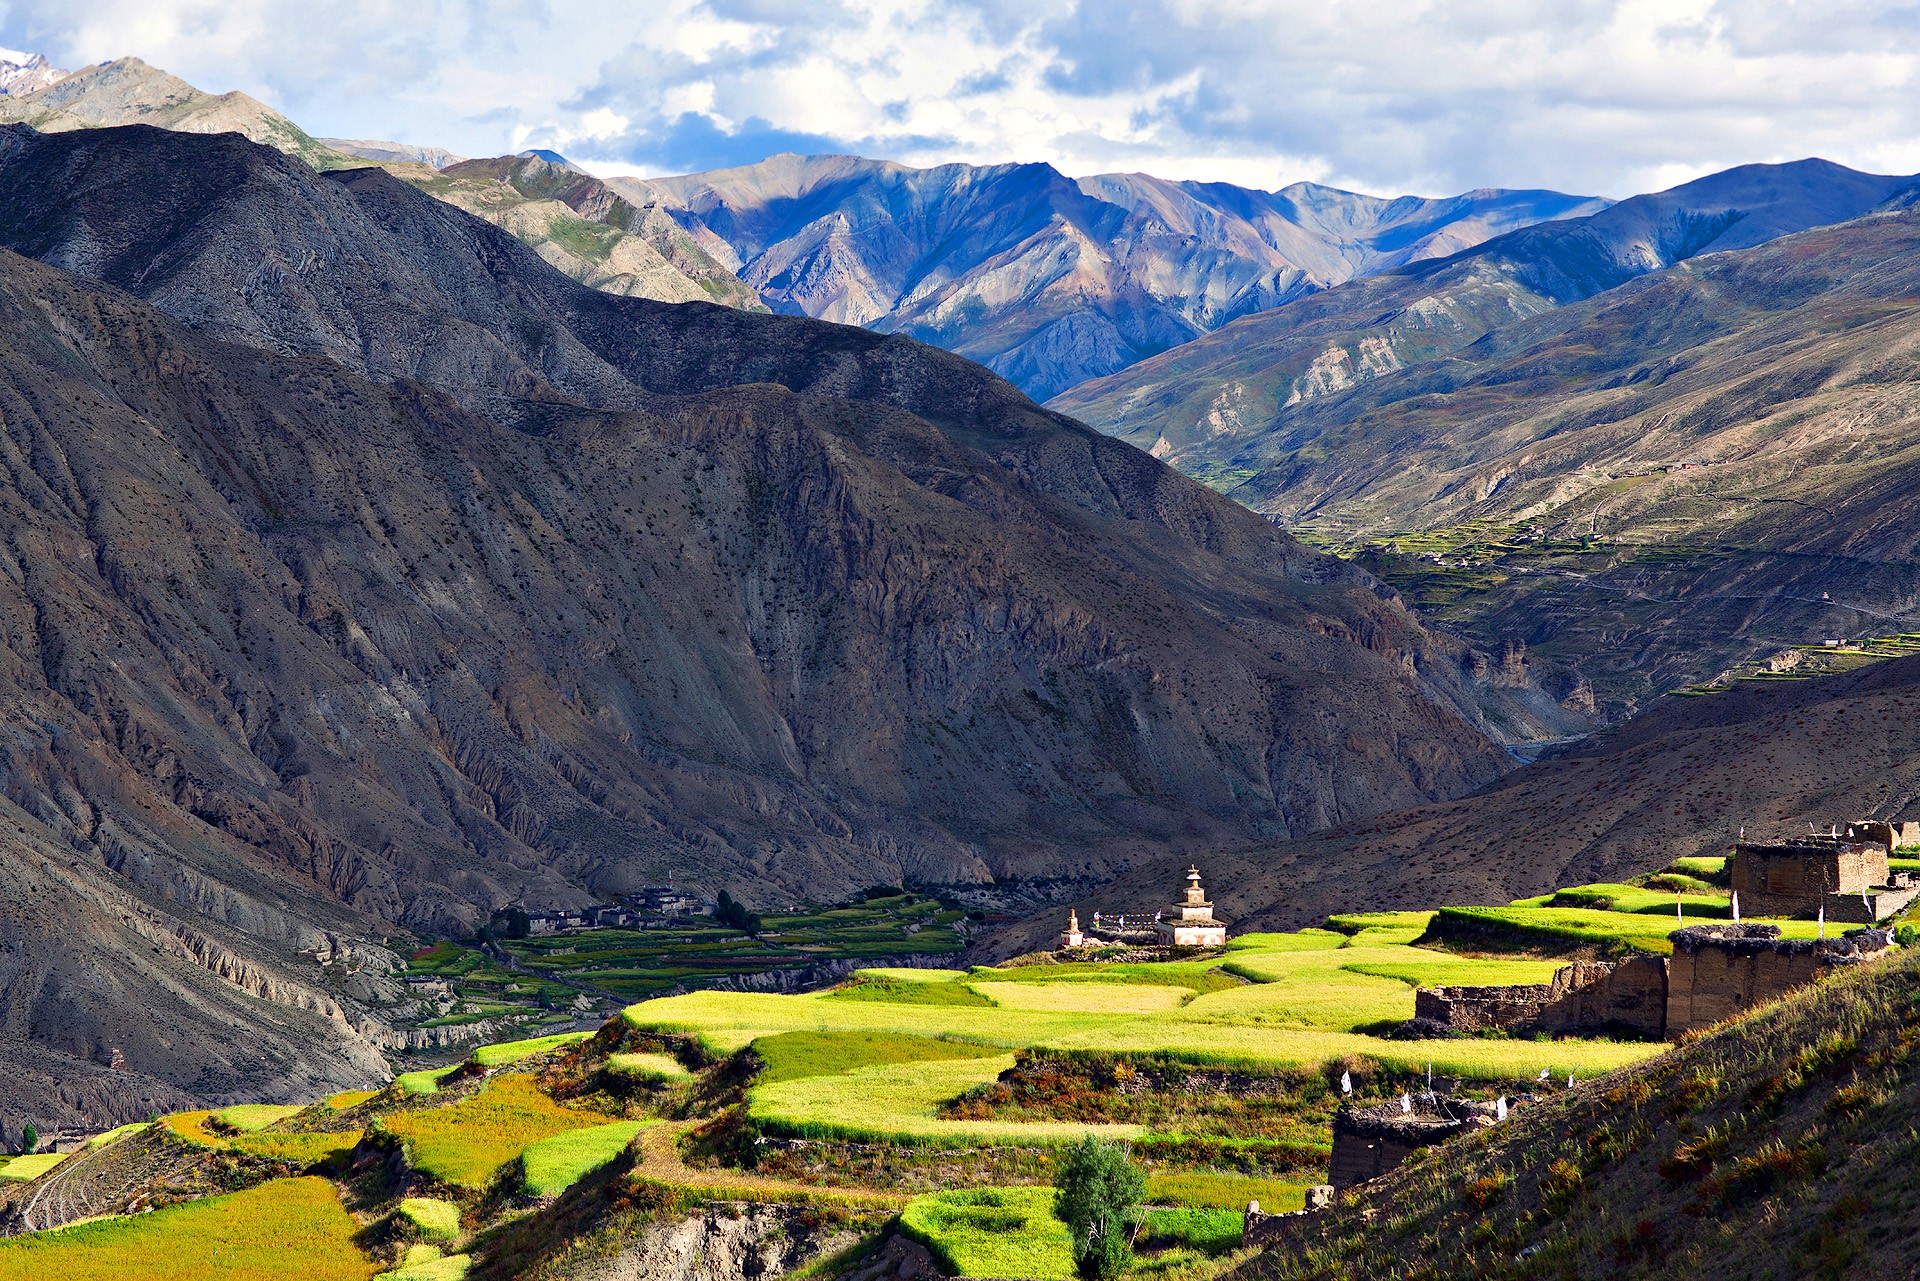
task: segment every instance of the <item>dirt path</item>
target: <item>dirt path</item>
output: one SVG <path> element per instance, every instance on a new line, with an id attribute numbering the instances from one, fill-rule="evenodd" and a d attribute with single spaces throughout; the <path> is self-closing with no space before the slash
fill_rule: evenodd
<path id="1" fill-rule="evenodd" d="M 688 1166 L 679 1155 L 677 1141 L 699 1123 L 695 1122 L 662 1122 L 643 1129 L 637 1139 L 634 1173 L 642 1177 L 677 1186 L 696 1188 L 736 1190 L 745 1196 L 762 1195 L 778 1199 L 831 1199 L 899 1209 L 912 1199 L 910 1194 L 865 1187 L 828 1187 L 759 1175 L 749 1171 L 726 1169 L 702 1169 Z"/>

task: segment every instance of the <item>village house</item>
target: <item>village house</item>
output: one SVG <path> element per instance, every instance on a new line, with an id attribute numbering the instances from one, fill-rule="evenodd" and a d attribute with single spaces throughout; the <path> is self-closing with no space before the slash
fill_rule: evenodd
<path id="1" fill-rule="evenodd" d="M 1920 889 L 1905 872 L 1896 876 L 1889 869 L 1889 852 L 1895 839 L 1894 824 L 1864 822 L 1849 825 L 1849 834 L 1859 833 L 1872 839 L 1809 838 L 1786 844 L 1737 843 L 1728 866 L 1730 885 L 1745 915 L 1809 919 L 1822 914 L 1832 921 L 1872 924 L 1898 914 L 1920 895 Z"/>

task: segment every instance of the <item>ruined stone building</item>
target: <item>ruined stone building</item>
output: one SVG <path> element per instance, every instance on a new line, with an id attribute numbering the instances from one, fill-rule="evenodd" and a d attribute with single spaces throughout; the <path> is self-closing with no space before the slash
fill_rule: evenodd
<path id="1" fill-rule="evenodd" d="M 1371 1107 L 1342 1106 L 1335 1115 L 1328 1182 L 1334 1189 L 1343 1189 L 1379 1176 L 1397 1167 L 1415 1150 L 1441 1142 L 1467 1130 L 1494 1124 L 1495 1105 L 1440 1097 L 1418 1104 L 1412 1112 L 1403 1111 L 1398 1101 Z"/>
<path id="2" fill-rule="evenodd" d="M 1730 885 L 1746 915 L 1811 919 L 1823 911 L 1828 920 L 1870 924 L 1897 915 L 1920 895 L 1920 889 L 1904 873 L 1895 878 L 1889 868 L 1889 846 L 1875 830 L 1875 840 L 1816 839 L 1779 845 L 1741 843 L 1735 846 L 1728 866 Z M 1887 841 L 1894 839 L 1890 824 L 1850 824 L 1850 832 L 1863 827 L 1884 828 Z"/>
<path id="3" fill-rule="evenodd" d="M 1416 993 L 1416 1019 L 1448 1031 L 1506 1030 L 1523 1033 L 1614 1034 L 1665 1040 L 1713 1024 L 1760 1003 L 1782 996 L 1834 967 L 1858 964 L 1881 956 L 1892 944 L 1888 932 L 1864 927 L 1827 939 L 1782 939 L 1776 925 L 1720 923 L 1683 928 L 1672 933 L 1672 957 L 1638 956 L 1619 963 L 1580 962 L 1561 968 L 1550 984 L 1431 988 Z"/>

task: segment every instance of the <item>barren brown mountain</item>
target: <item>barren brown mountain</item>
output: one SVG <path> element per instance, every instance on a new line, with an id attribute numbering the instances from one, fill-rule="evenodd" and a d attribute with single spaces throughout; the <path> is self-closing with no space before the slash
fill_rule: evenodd
<path id="1" fill-rule="evenodd" d="M 374 170 L 326 176 L 244 139 L 133 128 L 47 135 L 0 129 L 0 242 L 29 257 L 0 256 L 0 421 L 4 421 L 4 806 L 0 1007 L 17 1070 L 43 1095 L 88 1073 L 48 1070 L 46 1052 L 125 1067 L 90 1113 L 143 1114 L 156 1099 L 300 1094 L 376 1076 L 391 933 L 461 931 L 499 906 L 574 903 L 658 878 L 739 895 L 830 898 L 877 880 L 970 881 L 1009 874 L 1106 874 L 1161 852 L 1253 844 L 1480 787 L 1507 763 L 1481 728 L 1482 703 L 1521 733 L 1553 729 L 1566 715 L 1510 673 L 1422 630 L 1378 585 L 1129 447 L 1046 411 L 977 366 L 911 341 L 795 318 L 614 297 L 570 282 L 504 233 Z"/>

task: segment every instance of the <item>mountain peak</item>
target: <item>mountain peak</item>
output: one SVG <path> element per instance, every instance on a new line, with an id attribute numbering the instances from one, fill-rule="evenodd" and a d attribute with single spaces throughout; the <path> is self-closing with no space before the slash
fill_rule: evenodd
<path id="1" fill-rule="evenodd" d="M 50 86 L 67 77 L 70 73 L 51 66 L 44 55 L 0 48 L 0 96 L 24 95 Z"/>

